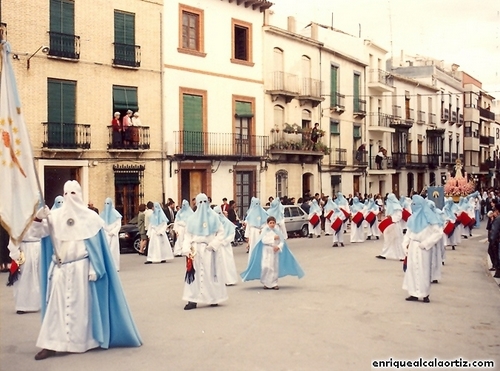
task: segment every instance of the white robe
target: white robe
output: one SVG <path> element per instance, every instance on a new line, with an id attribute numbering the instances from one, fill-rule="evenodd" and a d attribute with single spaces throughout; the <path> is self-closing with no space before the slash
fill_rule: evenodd
<path id="1" fill-rule="evenodd" d="M 368 229 L 367 237 L 380 237 L 380 231 L 378 227 L 379 223 L 378 221 L 378 217 L 379 211 L 377 210 L 368 210 L 367 212 L 366 210 L 364 215 L 365 217 L 370 213 L 368 212 L 373 212 L 375 215 L 375 222 L 370 227 L 370 223 L 368 223 L 365 219 L 364 224 L 365 222 Z"/>
<path id="2" fill-rule="evenodd" d="M 444 260 L 444 249 L 443 238 L 440 238 L 438 242 L 431 248 L 431 281 L 437 280 L 438 282 L 441 278 L 441 274 L 442 264 Z"/>
<path id="3" fill-rule="evenodd" d="M 105 231 L 107 240 L 111 255 L 117 271 L 121 270 L 120 269 L 120 252 L 119 239 L 118 237 L 121 226 L 121 219 L 117 219 L 116 221 L 110 224 L 103 227 Z"/>
<path id="4" fill-rule="evenodd" d="M 269 288 L 275 287 L 278 285 L 279 271 L 279 251 L 281 251 L 283 246 L 283 242 L 280 242 L 277 246 L 281 249 L 277 252 L 274 252 L 275 241 L 274 237 L 278 235 L 272 231 L 268 231 L 262 238 L 263 247 L 262 245 L 261 271 L 261 275 L 260 282 L 265 286 Z"/>
<path id="5" fill-rule="evenodd" d="M 315 214 L 320 218 L 320 222 L 314 227 L 309 221 L 308 223 L 309 235 L 320 236 L 321 234 L 321 212 L 314 212 L 316 213 L 309 214 L 309 219 Z"/>
<path id="6" fill-rule="evenodd" d="M 410 296 L 421 298 L 428 296 L 430 291 L 431 279 L 431 249 L 442 237 L 442 228 L 438 225 L 430 225 L 418 233 L 415 233 L 408 230 L 403 239 L 403 247 L 407 252 L 407 269 L 405 273 L 402 289 L 407 290 Z"/>
<path id="7" fill-rule="evenodd" d="M 221 244 L 220 251 L 222 258 L 224 268 L 225 276 L 225 285 L 235 285 L 238 281 L 239 274 L 238 276 L 233 253 L 233 248 L 231 243 L 234 239 L 234 234 L 225 238 Z"/>
<path id="8" fill-rule="evenodd" d="M 353 243 L 361 243 L 365 241 L 364 232 L 364 223 L 363 221 L 359 227 L 352 220 L 351 222 L 351 229 L 350 242 Z M 358 212 L 354 212 L 352 216 L 354 216 Z M 359 211 L 364 214 L 363 209 Z"/>
<path id="9" fill-rule="evenodd" d="M 34 312 L 39 311 L 41 306 L 40 287 L 40 265 L 41 237 L 46 235 L 42 229 L 41 223 L 35 222 L 34 221 L 24 236 L 23 240 L 19 246 L 14 244 L 12 239 L 9 244 L 10 256 L 13 260 L 18 260 L 22 250 L 26 262 L 19 267 L 19 275 L 18 279 L 13 286 L 15 306 L 16 311 Z"/>
<path id="10" fill-rule="evenodd" d="M 184 238 L 183 249 L 183 255 L 188 255 L 193 248 L 195 254 L 193 261 L 193 266 L 195 270 L 195 280 L 191 283 L 184 282 L 183 300 L 196 303 L 214 304 L 218 304 L 228 299 L 227 290 L 225 284 L 225 276 L 222 256 L 220 252 L 224 233 L 224 228 L 221 223 L 217 233 L 206 236 L 196 236 L 186 231 Z M 215 251 L 208 250 L 206 246 L 211 246 Z"/>
<path id="11" fill-rule="evenodd" d="M 248 255 L 248 261 L 250 261 L 250 259 L 253 249 L 255 246 L 258 240 L 263 227 L 267 224 L 265 223 L 259 227 L 257 227 L 251 226 L 247 224 L 245 230 L 245 237 L 248 238 L 248 244 L 249 248 Z"/>
<path id="12" fill-rule="evenodd" d="M 165 222 L 155 226 L 150 224 L 147 234 L 149 238 L 147 261 L 157 263 L 168 260 L 173 260 L 174 258 L 171 245 L 166 232 L 167 227 L 167 223 Z"/>
<path id="13" fill-rule="evenodd" d="M 96 274 L 88 258 L 88 253 L 83 240 L 76 241 L 59 241 L 57 248 L 63 263 L 59 266 L 53 262 L 50 267 L 47 291 L 47 300 L 48 304 L 36 345 L 37 347 L 54 350 L 58 352 L 70 352 L 81 353 L 100 345 L 93 337 L 92 332 L 91 297 L 90 293 L 89 274 Z"/>
<path id="14" fill-rule="evenodd" d="M 405 256 L 405 252 L 402 245 L 404 236 L 400 221 L 402 220 L 402 210 L 395 210 L 390 216 L 394 223 L 386 228 L 383 233 L 384 237 L 384 246 L 381 255 L 387 259 L 402 260 Z"/>
<path id="15" fill-rule="evenodd" d="M 173 251 L 174 256 L 181 256 L 182 254 L 182 249 L 185 231 L 186 224 L 185 221 L 176 221 L 174 222 L 174 226 L 173 228 L 176 233 L 176 240 L 174 246 L 174 253 Z"/>

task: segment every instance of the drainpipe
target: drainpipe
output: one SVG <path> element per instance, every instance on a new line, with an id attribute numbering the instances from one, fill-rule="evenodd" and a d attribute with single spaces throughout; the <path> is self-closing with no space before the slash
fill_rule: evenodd
<path id="1" fill-rule="evenodd" d="M 323 96 L 322 91 L 323 93 L 322 84 L 322 59 L 321 46 L 320 44 L 318 48 L 319 50 L 319 70 L 320 92 L 320 97 L 322 97 Z M 319 194 L 323 193 L 322 184 L 322 183 L 321 160 L 318 160 L 318 164 L 319 184 Z M 322 104 L 321 100 L 318 106 L 319 108 L 319 116 L 320 128 L 321 130 L 322 124 Z M 330 192 L 329 190 L 328 195 Z"/>
<path id="2" fill-rule="evenodd" d="M 162 194 L 163 204 L 165 204 L 166 198 L 166 194 L 165 169 L 165 151 L 166 151 L 164 139 L 164 113 L 165 107 L 164 101 L 165 101 L 163 92 L 164 88 L 164 72 L 163 65 L 164 67 L 163 42 L 163 21 L 162 14 L 160 11 L 160 83 L 161 111 L 160 115 L 161 125 L 161 168 L 162 190 Z"/>

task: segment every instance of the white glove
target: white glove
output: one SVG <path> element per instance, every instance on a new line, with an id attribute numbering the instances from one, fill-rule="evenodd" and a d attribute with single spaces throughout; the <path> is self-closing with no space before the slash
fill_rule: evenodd
<path id="1" fill-rule="evenodd" d="M 46 204 L 45 206 L 39 209 L 35 214 L 36 218 L 41 219 L 39 220 L 47 218 L 50 213 L 50 210 Z"/>
<path id="2" fill-rule="evenodd" d="M 97 279 L 97 274 L 95 273 L 89 273 L 88 277 L 89 279 L 89 281 L 96 281 Z"/>

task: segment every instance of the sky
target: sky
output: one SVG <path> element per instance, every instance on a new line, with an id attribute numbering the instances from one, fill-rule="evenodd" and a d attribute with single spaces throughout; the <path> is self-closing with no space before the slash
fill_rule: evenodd
<path id="1" fill-rule="evenodd" d="M 292 15 L 297 18 L 297 31 L 311 21 L 331 26 L 358 37 L 360 30 L 362 39 L 370 39 L 383 47 L 397 58 L 403 49 L 406 55 L 419 55 L 445 61 L 445 65 L 458 64 L 460 69 L 482 82 L 483 88 L 498 100 L 500 99 L 500 0 L 484 0 L 480 2 L 471 0 L 273 0 L 273 12 L 281 17 Z"/>

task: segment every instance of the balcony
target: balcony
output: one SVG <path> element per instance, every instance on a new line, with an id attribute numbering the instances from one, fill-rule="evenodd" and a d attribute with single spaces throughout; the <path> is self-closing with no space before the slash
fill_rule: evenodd
<path id="1" fill-rule="evenodd" d="M 429 168 L 434 169 L 438 168 L 440 164 L 439 163 L 440 154 L 428 154 L 427 157 Z"/>
<path id="2" fill-rule="evenodd" d="M 413 124 L 415 120 L 415 116 L 414 109 L 410 108 L 406 108 L 406 116 L 405 121 L 404 119 L 406 125 L 413 126 Z"/>
<path id="3" fill-rule="evenodd" d="M 459 114 L 458 117 L 458 119 L 457 126 L 460 127 L 463 125 L 464 121 L 464 116 L 463 114 Z"/>
<path id="4" fill-rule="evenodd" d="M 74 59 L 75 60 L 79 59 L 80 53 L 80 36 L 72 35 L 49 31 L 50 47 L 48 54 L 50 56 L 62 58 Z"/>
<path id="5" fill-rule="evenodd" d="M 354 116 L 361 118 L 366 116 L 366 100 L 358 99 L 360 98 L 354 98 L 353 103 L 353 112 Z"/>
<path id="6" fill-rule="evenodd" d="M 44 130 L 44 140 L 41 146 L 45 149 L 52 150 L 82 150 L 90 148 L 90 141 L 91 135 L 90 124 L 61 123 L 47 122 L 42 123 Z"/>
<path id="7" fill-rule="evenodd" d="M 298 78 L 296 75 L 285 73 L 282 71 L 276 71 L 271 73 L 269 84 L 270 83 L 269 87 L 266 92 L 271 95 L 274 102 L 280 97 L 284 99 L 286 103 L 290 103 L 292 99 L 299 97 Z"/>
<path id="8" fill-rule="evenodd" d="M 479 144 L 485 146 L 489 146 L 490 144 L 490 140 L 488 136 L 480 135 L 479 138 Z M 493 143 L 494 145 L 494 141 L 493 139 Z"/>
<path id="9" fill-rule="evenodd" d="M 449 123 L 452 125 L 458 121 L 457 116 L 458 116 L 456 111 L 452 111 L 451 113 L 451 117 Z"/>
<path id="10" fill-rule="evenodd" d="M 267 155 L 269 136 L 262 136 L 228 133 L 220 133 L 189 131 L 178 131 L 173 133 L 175 138 L 174 151 L 174 156 L 179 159 L 199 159 L 203 158 L 231 160 L 259 160 Z"/>
<path id="11" fill-rule="evenodd" d="M 488 173 L 490 168 L 490 166 L 489 162 L 483 162 L 485 163 L 480 163 L 479 166 L 479 171 L 483 173 Z"/>
<path id="12" fill-rule="evenodd" d="M 337 91 L 331 99 L 330 106 L 330 110 L 337 113 L 342 114 L 345 110 L 345 102 L 344 104 L 345 99 L 345 95 L 339 93 Z"/>
<path id="13" fill-rule="evenodd" d="M 450 166 L 454 166 L 456 163 L 456 161 L 459 157 L 461 160 L 462 164 L 464 164 L 464 161 L 463 156 L 460 156 L 456 153 L 448 152 L 444 152 L 443 155 L 441 162 L 441 167 L 445 167 L 449 165 Z"/>
<path id="14" fill-rule="evenodd" d="M 444 108 L 441 113 L 441 122 L 444 123 L 448 121 L 449 119 L 449 110 L 448 108 Z"/>
<path id="15" fill-rule="evenodd" d="M 489 136 L 489 146 L 494 146 L 495 144 L 495 138 L 493 136 Z"/>
<path id="16" fill-rule="evenodd" d="M 150 149 L 150 128 L 147 126 L 133 126 L 129 127 L 130 132 L 130 136 L 126 137 L 120 132 L 114 132 L 112 126 L 108 126 L 108 150 L 115 152 L 128 151 L 145 151 Z"/>
<path id="17" fill-rule="evenodd" d="M 269 153 L 271 161 L 282 163 L 317 163 L 324 155 L 328 155 L 331 151 L 329 147 L 319 141 L 315 144 L 311 139 L 311 129 L 308 130 L 293 132 L 288 131 L 274 132 L 270 139 L 272 142 L 269 146 Z M 324 136 L 320 133 L 320 137 Z"/>
<path id="18" fill-rule="evenodd" d="M 417 111 L 417 124 L 425 124 L 426 113 L 423 111 Z"/>
<path id="19" fill-rule="evenodd" d="M 118 66 L 123 66 L 127 67 L 136 68 L 140 67 L 141 59 L 141 51 L 140 46 L 136 45 L 132 45 L 119 43 L 113 43 L 114 47 L 114 54 L 113 65 Z"/>
<path id="20" fill-rule="evenodd" d="M 394 169 L 400 169 L 404 167 L 406 167 L 407 159 L 408 161 L 407 153 L 395 152 L 393 152 L 392 155 L 392 164 Z"/>
<path id="21" fill-rule="evenodd" d="M 380 92 L 392 92 L 394 89 L 394 79 L 393 75 L 384 70 L 376 69 L 369 69 L 369 77 L 368 88 L 370 88 Z"/>
<path id="22" fill-rule="evenodd" d="M 490 111 L 491 110 L 487 109 L 479 107 L 479 113 L 480 117 L 482 117 L 486 119 L 491 121 L 495 121 L 495 113 Z"/>
<path id="23" fill-rule="evenodd" d="M 391 132 L 395 132 L 394 128 L 391 127 L 391 123 L 393 120 L 391 115 L 386 114 L 378 112 L 370 112 L 368 115 L 368 130 L 370 131 Z"/>
<path id="24" fill-rule="evenodd" d="M 429 164 L 428 159 L 428 155 L 420 154 L 407 154 L 406 167 L 409 168 L 424 168 L 428 167 Z"/>
<path id="25" fill-rule="evenodd" d="M 428 119 L 429 125 L 436 126 L 437 122 L 436 119 L 436 114 L 432 113 L 429 113 L 428 115 Z"/>
<path id="26" fill-rule="evenodd" d="M 303 78 L 301 86 L 300 94 L 298 98 L 301 106 L 308 102 L 311 103 L 312 107 L 316 107 L 325 99 L 321 95 L 321 81 L 316 79 L 308 78 Z"/>
<path id="27" fill-rule="evenodd" d="M 331 153 L 329 157 L 329 163 L 325 166 L 330 170 L 340 170 L 344 168 L 347 164 L 346 158 L 347 156 L 347 149 L 343 148 L 334 148 Z"/>
<path id="28" fill-rule="evenodd" d="M 360 151 L 354 150 L 353 153 L 353 166 L 362 168 L 366 168 L 368 165 L 368 151 L 366 150 Z"/>
<path id="29" fill-rule="evenodd" d="M 371 156 L 369 159 L 369 170 L 379 171 L 390 170 L 394 168 L 393 165 L 393 160 L 391 156 L 383 158 L 381 164 L 380 162 L 380 167 L 376 162 L 376 156 Z"/>

